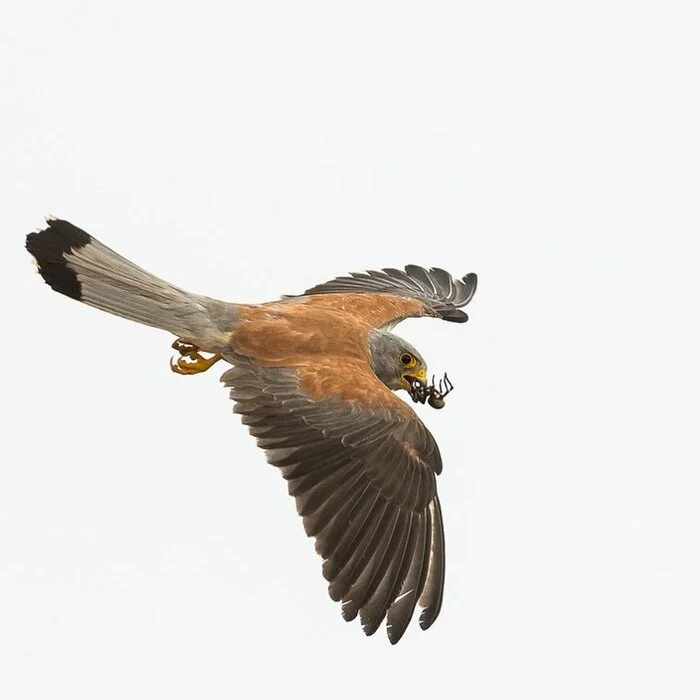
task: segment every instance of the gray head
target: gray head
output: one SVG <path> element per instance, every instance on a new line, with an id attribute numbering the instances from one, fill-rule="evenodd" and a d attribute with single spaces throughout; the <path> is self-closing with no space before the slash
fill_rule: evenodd
<path id="1" fill-rule="evenodd" d="M 402 389 L 411 392 L 412 387 L 417 383 L 425 387 L 427 383 L 427 367 L 425 361 L 417 350 L 405 340 L 389 332 L 378 330 L 374 330 L 369 337 L 369 347 L 374 372 L 387 387 L 395 391 Z"/>

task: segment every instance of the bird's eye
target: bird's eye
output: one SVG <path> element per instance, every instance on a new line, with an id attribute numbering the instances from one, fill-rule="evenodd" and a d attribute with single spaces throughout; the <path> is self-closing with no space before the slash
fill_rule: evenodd
<path id="1" fill-rule="evenodd" d="M 409 353 L 405 353 L 401 355 L 401 361 L 403 365 L 408 367 L 413 365 L 415 364 L 415 360 L 412 355 L 408 354 Z"/>

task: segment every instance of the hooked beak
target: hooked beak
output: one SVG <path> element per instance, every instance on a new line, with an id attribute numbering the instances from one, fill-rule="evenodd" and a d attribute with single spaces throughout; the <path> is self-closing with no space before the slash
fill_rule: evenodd
<path id="1" fill-rule="evenodd" d="M 402 379 L 404 383 L 404 387 L 409 393 L 413 394 L 418 386 L 424 389 L 427 385 L 427 372 L 426 368 L 416 369 L 415 372 L 403 374 Z"/>

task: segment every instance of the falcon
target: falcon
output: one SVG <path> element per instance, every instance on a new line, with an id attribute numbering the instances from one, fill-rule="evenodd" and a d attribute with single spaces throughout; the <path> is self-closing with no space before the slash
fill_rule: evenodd
<path id="1" fill-rule="evenodd" d="M 359 615 L 364 633 L 371 636 L 386 619 L 387 636 L 393 645 L 401 639 L 417 607 L 421 609 L 419 624 L 424 631 L 434 623 L 442 607 L 445 572 L 445 547 L 442 516 L 435 482 L 443 467 L 437 442 L 407 402 L 393 393 L 404 389 L 413 400 L 441 409 L 452 386 L 447 380 L 429 383 L 426 363 L 418 351 L 390 330 L 406 317 L 434 317 L 458 323 L 469 319 L 460 309 L 469 303 L 477 287 L 474 272 L 457 279 L 441 269 L 408 265 L 402 270 L 390 268 L 340 277 L 308 289 L 304 294 L 257 305 L 229 303 L 186 292 L 141 269 L 68 221 L 49 217 L 46 228 L 26 236 L 26 248 L 35 259 L 41 276 L 53 290 L 98 309 L 175 334 L 176 361 L 170 361 L 173 371 L 184 376 L 202 372 L 222 360 L 232 365 L 221 377 L 242 420 L 271 464 L 279 468 L 295 501 L 307 535 L 313 537 L 332 600 L 341 601 L 343 618 L 351 621 Z"/>

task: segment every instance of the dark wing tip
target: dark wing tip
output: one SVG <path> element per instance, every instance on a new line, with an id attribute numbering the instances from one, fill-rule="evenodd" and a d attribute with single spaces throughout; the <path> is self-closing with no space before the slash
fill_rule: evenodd
<path id="1" fill-rule="evenodd" d="M 427 630 L 436 620 L 441 610 L 443 598 L 445 575 L 445 548 L 444 531 L 440 504 L 437 496 L 429 506 L 430 524 L 430 554 L 427 575 L 419 604 L 424 608 L 419 619 L 419 625 L 422 630 Z"/>
<path id="2" fill-rule="evenodd" d="M 463 323 L 468 321 L 469 319 L 468 315 L 464 312 L 460 310 L 453 308 L 446 308 L 445 310 L 441 310 L 438 312 L 441 319 L 452 322 Z"/>
<path id="3" fill-rule="evenodd" d="M 48 227 L 38 232 L 31 233 L 26 236 L 26 249 L 36 260 L 39 272 L 47 284 L 56 291 L 77 300 L 81 300 L 81 285 L 74 271 L 67 264 L 64 254 L 83 247 L 92 240 L 90 235 L 65 220 L 51 218 L 47 220 Z"/>
<path id="4" fill-rule="evenodd" d="M 462 278 L 462 283 L 466 286 L 465 293 L 466 295 L 462 304 L 465 305 L 469 303 L 476 292 L 478 279 L 477 274 L 472 272 L 467 274 Z"/>
<path id="5" fill-rule="evenodd" d="M 425 268 L 415 265 L 406 265 L 405 274 L 413 283 L 417 284 L 420 290 L 420 296 L 433 311 L 436 316 L 447 321 L 463 323 L 468 320 L 467 314 L 458 310 L 470 302 L 476 290 L 477 280 L 476 274 L 470 273 L 461 278 L 453 278 L 446 270 L 439 268 Z"/>
<path id="6" fill-rule="evenodd" d="M 392 646 L 397 644 L 402 638 L 404 632 L 393 634 L 392 631 L 392 627 L 388 625 L 387 630 L 387 634 L 389 641 Z"/>

